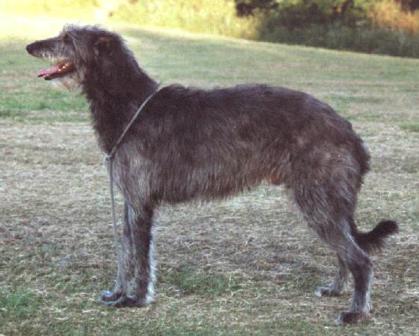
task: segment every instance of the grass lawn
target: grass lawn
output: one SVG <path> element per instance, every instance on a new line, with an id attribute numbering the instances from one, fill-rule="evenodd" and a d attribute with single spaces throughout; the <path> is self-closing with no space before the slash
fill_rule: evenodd
<path id="1" fill-rule="evenodd" d="M 338 313 L 347 308 L 351 297 L 348 289 L 341 298 L 318 298 L 313 295 L 315 287 L 333 278 L 335 260 L 328 250 L 295 214 L 282 189 L 265 186 L 226 201 L 203 204 L 190 204 L 160 209 L 157 220 L 158 292 L 156 303 L 144 309 L 108 309 L 97 303 L 98 294 L 112 285 L 115 268 L 107 177 L 89 120 L 87 104 L 81 96 L 52 88 L 48 83 L 36 78 L 36 73 L 46 63 L 27 56 L 24 43 L 56 33 L 62 21 L 0 18 L 0 283 L 0 335 L 359 335 L 417 335 L 419 304 L 419 60 L 385 57 L 264 43 L 259 43 L 166 31 L 144 30 L 122 25 L 113 28 L 123 35 L 145 69 L 164 84 L 175 82 L 204 87 L 223 86 L 252 82 L 262 82 L 306 91 L 326 101 L 351 121 L 368 145 L 372 154 L 372 171 L 368 174 L 360 196 L 357 214 L 358 225 L 367 231 L 383 218 L 394 218 L 400 222 L 401 233 L 390 240 L 387 250 L 375 257 L 375 276 L 372 298 L 375 312 L 371 321 L 356 326 L 338 327 L 333 323 Z M 15 29 L 5 30 L 13 20 Z"/>

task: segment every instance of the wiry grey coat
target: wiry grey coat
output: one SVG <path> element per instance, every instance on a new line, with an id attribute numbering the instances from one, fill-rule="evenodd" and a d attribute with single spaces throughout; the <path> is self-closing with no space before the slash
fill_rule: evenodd
<path id="1" fill-rule="evenodd" d="M 108 153 L 139 106 L 150 95 L 155 93 L 127 134 L 115 157 L 115 180 L 125 200 L 125 212 L 123 236 L 123 250 L 114 291 L 103 294 L 102 300 L 112 306 L 138 306 L 152 302 L 154 281 L 152 223 L 154 209 L 163 202 L 175 203 L 198 199 L 207 200 L 226 197 L 258 185 L 264 180 L 275 185 L 283 184 L 290 192 L 308 224 L 338 254 L 339 270 L 335 280 L 331 285 L 317 289 L 318 295 L 337 295 L 341 292 L 349 270 L 354 278 L 354 294 L 351 309 L 340 316 L 341 322 L 353 322 L 368 318 L 370 309 L 369 292 L 372 274 L 372 265 L 368 252 L 382 246 L 385 237 L 397 231 L 397 223 L 383 220 L 370 233 L 362 233 L 357 230 L 354 219 L 354 213 L 363 177 L 369 169 L 369 155 L 358 135 L 354 132 L 350 123 L 335 113 L 331 107 L 307 94 L 285 88 L 262 85 L 251 85 L 209 90 L 172 85 L 162 88 L 156 93 L 158 85 L 138 65 L 132 54 L 118 35 L 98 28 L 69 26 L 57 37 L 32 43 L 26 49 L 33 55 L 59 60 L 56 66 L 39 73 L 43 77 L 80 85 L 90 104 L 93 123 L 102 151 Z"/>

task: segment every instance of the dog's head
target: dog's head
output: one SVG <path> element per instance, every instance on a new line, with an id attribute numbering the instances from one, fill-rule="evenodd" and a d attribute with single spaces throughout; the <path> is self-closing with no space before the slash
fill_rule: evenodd
<path id="1" fill-rule="evenodd" d="M 92 26 L 81 27 L 70 25 L 65 27 L 59 35 L 55 37 L 43 40 L 37 41 L 27 45 L 26 49 L 30 55 L 48 60 L 53 64 L 49 67 L 39 71 L 38 77 L 48 80 L 53 80 L 61 83 L 68 88 L 72 88 L 80 86 L 90 76 L 96 72 L 112 66 L 112 60 L 118 59 L 117 53 L 124 47 L 124 43 L 118 35 L 108 31 Z"/>

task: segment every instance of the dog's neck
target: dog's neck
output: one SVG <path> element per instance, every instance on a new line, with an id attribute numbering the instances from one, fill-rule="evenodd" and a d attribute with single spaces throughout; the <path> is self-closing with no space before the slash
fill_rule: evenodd
<path id="1" fill-rule="evenodd" d="M 83 85 L 83 90 L 90 104 L 93 126 L 97 134 L 100 147 L 106 154 L 110 151 L 125 127 L 142 102 L 157 89 L 158 84 L 138 67 L 127 71 L 121 72 L 119 76 L 114 76 L 108 80 L 104 80 L 102 76 L 92 76 L 87 79 Z"/>

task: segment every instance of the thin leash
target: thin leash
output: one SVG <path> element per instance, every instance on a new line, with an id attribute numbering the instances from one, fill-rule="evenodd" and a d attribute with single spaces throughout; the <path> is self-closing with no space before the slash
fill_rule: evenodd
<path id="1" fill-rule="evenodd" d="M 147 97 L 137 110 L 127 125 L 114 145 L 109 153 L 105 155 L 105 161 L 108 165 L 109 177 L 109 187 L 111 199 L 111 203 L 112 221 L 114 237 L 114 242 L 118 258 L 118 261 L 121 257 L 120 252 L 120 242 L 118 234 L 116 216 L 115 205 L 114 188 L 113 165 L 115 155 L 121 143 L 133 124 L 136 120 L 149 101 L 159 92 L 160 92 L 162 88 L 159 88 Z"/>

